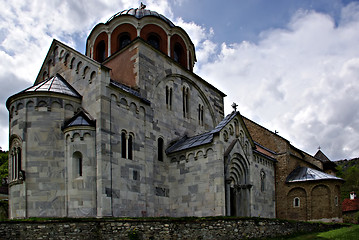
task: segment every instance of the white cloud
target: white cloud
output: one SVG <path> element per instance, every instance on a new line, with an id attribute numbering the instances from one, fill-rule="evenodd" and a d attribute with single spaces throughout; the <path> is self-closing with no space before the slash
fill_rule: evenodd
<path id="1" fill-rule="evenodd" d="M 277 130 L 297 147 L 302 148 L 310 153 L 314 153 L 319 144 L 331 159 L 357 157 L 359 153 L 359 134 L 356 107 L 359 103 L 358 92 L 359 60 L 359 4 L 352 3 L 342 9 L 340 21 L 334 21 L 330 16 L 312 11 L 298 11 L 285 29 L 270 29 L 261 33 L 259 43 L 243 42 L 231 44 L 212 42 L 213 29 L 204 27 L 192 22 L 186 22 L 180 17 L 173 22 L 186 30 L 196 47 L 197 61 L 195 71 L 202 77 L 229 95 L 225 101 L 227 114 L 231 109 L 230 105 L 233 101 L 237 102 L 242 113 L 272 130 Z M 76 0 L 55 0 L 51 1 L 29 0 L 2 0 L 0 11 L 0 83 L 4 86 L 1 92 L 3 103 L 8 96 L 31 85 L 35 79 L 53 38 L 57 39 L 79 50 L 84 49 L 86 37 L 95 24 L 106 21 L 118 11 L 139 6 L 141 1 L 137 0 L 122 0 L 114 2 L 109 0 L 92 1 Z M 168 0 L 150 0 L 146 2 L 147 8 L 158 12 L 173 20 L 173 10 Z M 3 104 L 0 111 L 0 132 L 7 137 L 7 113 Z M 7 140 L 0 139 L 0 147 L 7 149 Z M 180 6 L 183 0 L 176 0 L 173 4 Z"/>
<path id="2" fill-rule="evenodd" d="M 296 146 L 310 153 L 314 154 L 318 146 L 333 159 L 357 157 L 359 153 L 359 119 L 356 109 L 359 103 L 358 91 L 359 61 L 359 46 L 356 42 L 359 38 L 359 4 L 351 4 L 343 9 L 341 19 L 338 24 L 328 15 L 311 11 L 298 11 L 289 23 L 285 29 L 271 29 L 261 33 L 261 39 L 257 44 L 245 42 L 229 45 L 223 43 L 217 59 L 201 66 L 198 70 L 199 75 L 224 91 L 228 96 L 225 101 L 227 114 L 231 109 L 230 105 L 233 101 L 237 102 L 242 114 L 253 119 L 273 131 L 278 129 L 280 134 L 289 140 Z"/>
<path id="3" fill-rule="evenodd" d="M 0 108 L 0 132 L 8 132 L 8 125 L 7 127 L 8 115 L 5 106 L 5 102 L 6 98 L 13 94 L 30 86 L 34 81 L 36 77 L 52 41 L 55 38 L 77 49 L 84 48 L 87 35 L 95 24 L 106 21 L 116 12 L 127 8 L 139 6 L 140 1 L 134 1 L 124 0 L 115 2 L 103 0 L 101 1 L 68 0 L 70 1 L 56 0 L 51 1 L 29 0 L 6 0 L 1 2 L 0 16 L 0 84 L 10 91 L 3 91 L 1 98 L 3 104 Z M 168 9 L 167 1 L 152 1 L 155 8 L 164 10 Z M 7 149 L 8 134 L 1 134 L 0 145 L 3 149 Z M 101 15 L 97 14 L 101 11 Z"/>

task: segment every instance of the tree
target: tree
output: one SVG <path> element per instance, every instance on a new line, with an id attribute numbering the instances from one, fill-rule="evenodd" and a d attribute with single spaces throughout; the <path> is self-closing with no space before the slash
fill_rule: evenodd
<path id="1" fill-rule="evenodd" d="M 0 183 L 1 183 L 3 178 L 7 178 L 8 176 L 8 151 L 1 151 L 0 149 Z"/>
<path id="2" fill-rule="evenodd" d="M 350 197 L 349 196 L 350 192 L 355 191 L 358 195 L 359 191 L 359 166 L 357 163 L 357 159 L 354 160 L 356 161 L 348 161 L 350 162 L 345 161 L 343 164 L 339 163 L 337 168 L 338 172 L 337 171 L 337 176 L 343 178 L 345 181 L 341 188 L 341 196 L 342 200 L 343 200 Z"/>

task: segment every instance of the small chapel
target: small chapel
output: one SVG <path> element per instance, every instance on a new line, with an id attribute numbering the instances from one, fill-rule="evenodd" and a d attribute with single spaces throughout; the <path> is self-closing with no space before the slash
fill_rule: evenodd
<path id="1" fill-rule="evenodd" d="M 302 220 L 333 220 L 341 218 L 340 189 L 343 180 L 335 176 L 335 163 L 329 160 L 320 150 L 313 156 L 296 148 L 286 139 L 241 115 L 234 103 L 232 113 L 224 114 L 224 93 L 193 72 L 196 59 L 195 47 L 188 34 L 179 26 L 174 25 L 169 19 L 141 4 L 140 8 L 124 10 L 111 17 L 107 22 L 97 24 L 88 35 L 85 55 L 56 40 L 53 41 L 33 85 L 9 97 L 6 103 L 9 113 L 9 218 L 52 217 L 148 217 L 169 216 L 173 217 L 194 216 L 248 216 Z"/>

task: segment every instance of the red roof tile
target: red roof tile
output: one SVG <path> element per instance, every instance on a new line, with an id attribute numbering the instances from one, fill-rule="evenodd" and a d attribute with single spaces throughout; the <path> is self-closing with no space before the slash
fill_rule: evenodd
<path id="1" fill-rule="evenodd" d="M 342 203 L 342 210 L 343 212 L 354 211 L 359 211 L 359 199 L 345 199 Z"/>

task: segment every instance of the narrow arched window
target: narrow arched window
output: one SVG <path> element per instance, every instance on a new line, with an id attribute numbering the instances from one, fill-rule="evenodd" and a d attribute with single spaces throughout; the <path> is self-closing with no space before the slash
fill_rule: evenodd
<path id="1" fill-rule="evenodd" d="M 128 140 L 128 159 L 132 160 L 133 158 L 133 139 L 132 135 L 129 135 Z"/>
<path id="2" fill-rule="evenodd" d="M 338 196 L 335 196 L 334 201 L 335 206 L 338 206 Z"/>
<path id="3" fill-rule="evenodd" d="M 172 88 L 167 86 L 166 87 L 166 105 L 167 109 L 171 110 L 172 108 Z"/>
<path id="4" fill-rule="evenodd" d="M 83 175 L 83 157 L 81 152 L 76 151 L 73 155 L 73 170 L 74 176 L 75 178 L 84 176 Z"/>
<path id="5" fill-rule="evenodd" d="M 126 145 L 126 134 L 127 133 L 123 132 L 121 134 L 121 156 L 122 158 L 126 158 L 127 154 L 126 155 L 127 150 Z"/>
<path id="6" fill-rule="evenodd" d="M 189 88 L 185 87 L 183 87 L 183 94 L 182 92 L 183 96 L 183 116 L 185 117 L 189 117 Z"/>
<path id="7" fill-rule="evenodd" d="M 106 56 L 106 48 L 105 41 L 103 40 L 101 40 L 97 45 L 96 51 L 97 50 L 96 60 L 99 62 L 103 62 L 105 60 Z"/>
<path id="8" fill-rule="evenodd" d="M 119 50 L 125 47 L 129 44 L 130 44 L 131 41 L 130 36 L 128 33 L 124 33 L 124 34 L 119 35 L 118 40 L 119 44 L 118 42 Z"/>
<path id="9" fill-rule="evenodd" d="M 203 125 L 204 118 L 203 116 L 204 112 L 203 109 L 203 105 L 199 104 L 198 107 L 198 119 L 199 125 Z"/>
<path id="10" fill-rule="evenodd" d="M 166 104 L 167 108 L 169 104 L 169 88 L 170 87 L 166 86 Z"/>
<path id="11" fill-rule="evenodd" d="M 164 149 L 164 142 L 162 138 L 158 138 L 158 161 L 163 161 L 163 157 L 164 153 L 163 155 Z"/>
<path id="12" fill-rule="evenodd" d="M 159 37 L 153 34 L 152 34 L 147 38 L 147 42 L 153 47 L 158 50 L 160 49 L 160 41 Z"/>
<path id="13" fill-rule="evenodd" d="M 266 176 L 264 171 L 263 170 L 260 172 L 261 186 L 261 192 L 264 192 L 265 190 L 265 180 Z"/>
<path id="14" fill-rule="evenodd" d="M 300 198 L 299 197 L 295 197 L 293 201 L 293 207 L 300 207 Z"/>
<path id="15" fill-rule="evenodd" d="M 11 149 L 10 150 L 10 164 L 11 172 L 9 173 L 11 181 L 12 180 L 24 180 L 24 177 L 21 172 L 22 153 L 21 147 L 20 145 L 20 141 L 16 140 L 15 140 Z"/>

